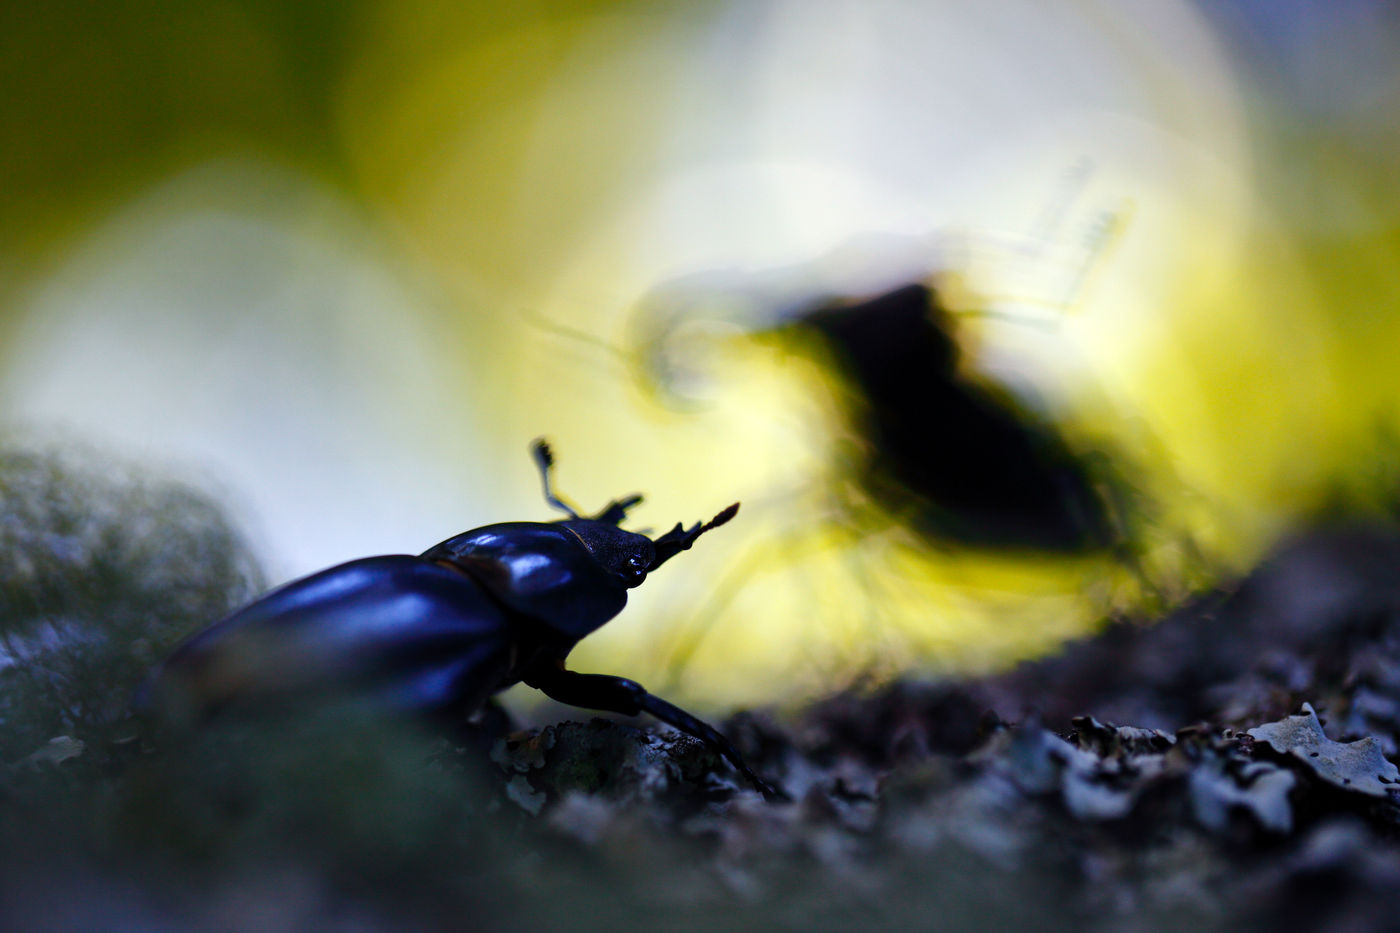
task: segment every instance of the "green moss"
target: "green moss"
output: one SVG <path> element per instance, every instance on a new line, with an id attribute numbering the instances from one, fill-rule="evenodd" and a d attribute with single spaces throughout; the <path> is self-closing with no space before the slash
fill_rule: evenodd
<path id="1" fill-rule="evenodd" d="M 57 736 L 68 735 L 98 746 L 114 737 L 109 730 L 125 716 L 132 692 L 150 667 L 182 636 L 224 615 L 263 585 L 259 567 L 230 519 L 212 499 L 196 489 L 78 446 L 26 445 L 0 440 L 0 722 L 0 762 L 21 759 Z"/>

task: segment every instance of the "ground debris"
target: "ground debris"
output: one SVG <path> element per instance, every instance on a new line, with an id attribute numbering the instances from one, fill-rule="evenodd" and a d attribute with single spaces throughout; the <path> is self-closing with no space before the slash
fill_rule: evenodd
<path id="1" fill-rule="evenodd" d="M 1304 702 L 1301 714 L 1250 729 L 1247 734 L 1258 741 L 1265 742 L 1278 753 L 1290 755 L 1305 765 L 1321 779 L 1347 791 L 1382 798 L 1389 798 L 1400 783 L 1400 770 L 1386 759 L 1376 738 L 1368 736 L 1349 743 L 1336 742 L 1327 737 L 1312 705 Z"/>
<path id="2" fill-rule="evenodd" d="M 278 736 L 263 730 L 205 732 L 189 747 L 156 755 L 117 723 L 107 733 L 50 731 L 22 746 L 0 769 L 0 899 L 28 919 L 80 902 L 115 926 L 204 930 L 250 927 L 253 917 L 298 930 L 329 914 L 362 931 L 406 930 L 517 929 L 737 928 L 990 930 L 1223 931 L 1378 929 L 1391 925 L 1400 877 L 1400 773 L 1387 758 L 1400 743 L 1400 544 L 1400 535 L 1374 530 L 1325 532 L 1289 544 L 1239 585 L 1197 598 L 1154 626 L 1120 621 L 1060 654 L 1000 675 L 960 680 L 905 680 L 845 690 L 795 711 L 747 711 L 717 724 L 756 770 L 788 791 L 790 802 L 767 803 L 704 743 L 653 723 L 604 719 L 559 722 L 506 734 L 486 754 L 461 739 L 311 720 Z"/>
<path id="3" fill-rule="evenodd" d="M 1387 852 L 1393 833 L 1384 812 L 1336 808 L 1322 769 L 1389 771 L 1374 742 L 1337 743 L 1325 737 L 1310 705 L 1302 715 L 1240 731 L 1198 722 L 1172 733 L 1078 717 L 1070 734 L 1060 735 L 1034 722 L 1009 724 L 977 715 L 972 721 L 997 722 L 970 751 L 888 756 L 887 750 L 833 755 L 830 741 L 815 741 L 811 719 L 785 730 L 767 720 L 761 770 L 770 765 L 803 788 L 791 804 L 772 805 L 739 790 L 732 777 L 711 776 L 708 787 L 730 789 L 704 798 L 679 793 L 698 768 L 723 768 L 723 763 L 682 742 L 647 749 L 648 733 L 596 719 L 588 728 L 637 745 L 636 766 L 659 769 L 649 785 L 669 792 L 556 790 L 537 781 L 556 772 L 533 757 L 551 728 L 514 744 L 519 760 L 498 753 L 498 763 L 509 773 L 531 772 L 549 803 L 542 814 L 547 829 L 588 846 L 624 873 L 643 870 L 634 853 L 669 835 L 705 842 L 718 886 L 757 903 L 793 882 L 788 874 L 804 863 L 833 885 L 856 886 L 879 898 L 908 899 L 907 878 L 894 867 L 908 860 L 954 861 L 989 884 L 1057 884 L 1070 896 L 1065 908 L 1082 927 L 1115 930 L 1125 917 L 1151 916 L 1154 924 L 1185 916 L 1196 929 L 1252 928 L 1259 910 L 1237 908 L 1239 891 L 1305 875 L 1301 846 L 1316 848 L 1329 838 L 1314 831 L 1344 817 L 1367 843 Z M 885 690 L 868 699 L 875 719 L 884 719 L 891 693 Z M 840 722 L 847 728 L 861 700 L 848 696 Z M 1372 793 L 1355 775 L 1344 789 Z M 630 787 L 647 786 L 647 778 L 627 778 Z M 907 684 L 897 692 L 906 697 L 920 690 Z M 1283 863 L 1273 876 L 1259 866 Z M 831 700 L 819 716 L 830 722 Z M 891 762 L 875 768 L 871 757 Z"/>
<path id="4" fill-rule="evenodd" d="M 1245 810 L 1263 830 L 1284 836 L 1292 831 L 1294 823 L 1293 812 L 1289 797 L 1297 781 L 1289 771 L 1266 762 L 1242 760 L 1238 757 L 1208 753 L 1199 765 L 1190 771 L 1189 790 L 1193 815 L 1200 825 L 1218 834 L 1229 830 L 1232 813 Z"/>
<path id="5" fill-rule="evenodd" d="M 51 739 L 44 745 L 9 767 L 15 769 L 29 768 L 38 770 L 44 767 L 56 767 L 81 756 L 85 749 L 85 743 L 70 736 L 58 736 Z"/>
<path id="6" fill-rule="evenodd" d="M 725 725 L 754 765 L 792 793 L 794 803 L 769 806 L 746 794 L 722 761 L 679 742 L 636 759 L 655 769 L 677 756 L 650 784 L 672 790 L 645 796 L 614 818 L 708 842 L 721 886 L 760 900 L 793 883 L 773 865 L 892 904 L 914 898 L 902 865 L 920 863 L 962 866 L 967 897 L 984 911 L 978 890 L 1043 886 L 1059 893 L 1057 922 L 1085 929 L 1268 929 L 1290 915 L 1278 905 L 1307 902 L 1291 929 L 1324 930 L 1338 918 L 1388 916 L 1369 899 L 1388 899 L 1400 832 L 1400 772 L 1385 756 L 1400 743 L 1400 582 L 1391 582 L 1386 554 L 1400 564 L 1400 536 L 1345 529 L 1294 542 L 1236 588 L 1203 596 L 1155 627 L 1119 624 L 1063 653 L 1006 675 L 966 681 L 904 681 L 835 695 L 787 719 L 748 713 Z M 569 808 L 572 838 L 604 838 L 596 805 L 542 787 L 555 814 Z M 1318 909 L 1306 891 L 1336 885 L 1341 899 Z M 1020 916 L 1008 929 L 1053 928 L 1057 923 Z M 679 790 L 698 779 L 712 790 L 707 798 Z M 1299 595 L 1300 574 L 1323 592 Z M 1040 711 L 1019 723 L 1004 718 L 1027 709 Z M 1315 710 L 1328 710 L 1330 738 Z"/>

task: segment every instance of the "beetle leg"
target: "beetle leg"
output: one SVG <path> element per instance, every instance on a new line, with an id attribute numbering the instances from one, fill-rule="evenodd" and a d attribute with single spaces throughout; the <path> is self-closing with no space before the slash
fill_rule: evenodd
<path id="1" fill-rule="evenodd" d="M 683 710 L 651 694 L 635 681 L 611 675 L 583 674 L 560 668 L 550 668 L 525 678 L 523 682 L 540 690 L 552 699 L 569 705 L 629 715 L 645 712 L 704 742 L 726 759 L 768 800 L 786 799 L 786 795 L 775 789 L 750 768 L 732 745 L 718 730 Z"/>
<path id="2" fill-rule="evenodd" d="M 552 472 L 555 460 L 552 450 L 546 440 L 542 437 L 536 439 L 531 446 L 531 451 L 539 471 L 545 500 L 548 504 L 568 514 L 572 520 L 582 518 L 574 506 L 554 493 L 552 486 Z"/>
<path id="3" fill-rule="evenodd" d="M 592 520 L 614 525 L 620 525 L 625 519 L 628 511 L 643 501 L 643 496 L 639 494 L 634 494 L 611 502 L 600 512 Z"/>

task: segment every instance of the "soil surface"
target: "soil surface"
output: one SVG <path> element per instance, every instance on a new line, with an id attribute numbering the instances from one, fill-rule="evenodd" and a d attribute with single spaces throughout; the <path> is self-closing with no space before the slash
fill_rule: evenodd
<path id="1" fill-rule="evenodd" d="M 716 724 L 787 800 L 767 802 L 702 742 L 649 722 L 587 719 L 495 736 L 443 737 L 356 710 L 326 709 L 266 722 L 229 721 L 176 740 L 158 740 L 129 719 L 94 713 L 80 687 L 101 680 L 80 664 L 82 639 L 58 638 L 65 664 L 51 663 L 43 636 L 11 636 L 1 704 L 9 750 L 0 777 L 0 930 L 422 930 L 710 928 L 1012 930 L 1372 930 L 1392 927 L 1400 895 L 1400 585 L 1400 533 L 1388 526 L 1322 528 L 1286 543 L 1245 580 L 1197 597 L 1159 621 L 1119 621 L 1047 658 L 991 678 L 933 682 L 906 680 L 833 695 L 785 718 L 754 710 Z M 80 603 L 57 574 L 45 619 L 111 614 L 112 586 Z M 209 594 L 185 593 L 192 614 L 208 612 L 251 578 L 236 560 Z M 142 551 L 111 571 L 113 580 L 139 577 L 130 567 L 165 564 Z M 192 540 L 224 540 L 209 522 L 191 524 Z M 132 619 L 145 613 L 139 586 L 129 598 Z M 126 643 L 125 672 L 139 660 Z"/>

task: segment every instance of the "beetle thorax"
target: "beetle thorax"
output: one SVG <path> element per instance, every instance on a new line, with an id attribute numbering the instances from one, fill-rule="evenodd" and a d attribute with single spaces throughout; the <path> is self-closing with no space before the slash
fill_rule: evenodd
<path id="1" fill-rule="evenodd" d="M 447 562 L 476 579 L 489 593 L 514 612 L 538 620 L 566 636 L 579 639 L 608 621 L 626 606 L 628 580 L 603 562 L 576 528 L 564 526 L 601 523 L 572 521 L 553 523 L 514 522 L 483 526 L 443 542 L 421 555 L 427 559 Z M 608 551 L 602 556 L 615 563 L 618 554 Z M 631 535 L 642 540 L 649 549 L 652 543 L 643 536 Z M 617 535 L 631 534 L 604 525 Z"/>
<path id="2" fill-rule="evenodd" d="M 656 552 L 653 542 L 643 535 L 627 531 L 605 522 L 586 519 L 574 519 L 556 523 L 577 535 L 597 563 L 618 577 L 624 586 L 632 588 L 641 584 L 655 559 Z"/>

